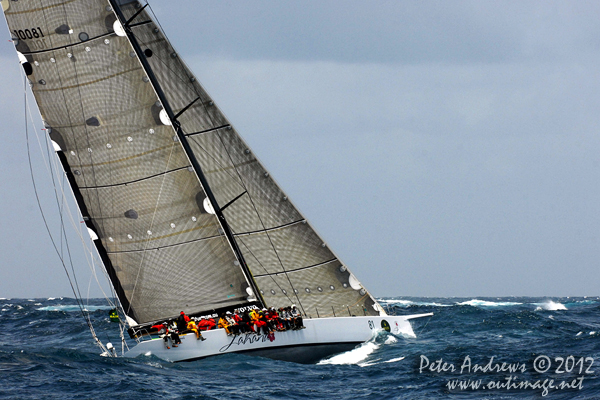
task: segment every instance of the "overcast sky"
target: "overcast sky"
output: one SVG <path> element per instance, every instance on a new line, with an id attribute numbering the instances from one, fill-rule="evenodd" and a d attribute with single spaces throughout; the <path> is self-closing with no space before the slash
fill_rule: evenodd
<path id="1" fill-rule="evenodd" d="M 600 256 L 600 73 L 600 2 L 568 1 L 352 1 L 155 1 L 150 2 L 169 39 L 266 167 L 338 255 L 375 296 L 558 296 L 599 294 L 598 267 Z M 0 297 L 70 296 L 68 282 L 43 225 L 31 184 L 24 131 L 22 73 L 8 31 L 1 27 L 5 40 L 0 41 L 0 117 L 1 126 L 0 172 Z M 49 202 L 48 213 L 53 215 L 51 186 L 41 184 Z M 80 250 L 75 263 L 84 271 L 89 268 Z M 89 278 L 82 272 L 79 284 L 87 294 Z M 40 180 L 44 179 L 43 163 L 33 164 Z M 50 225 L 59 226 L 55 214 Z"/>

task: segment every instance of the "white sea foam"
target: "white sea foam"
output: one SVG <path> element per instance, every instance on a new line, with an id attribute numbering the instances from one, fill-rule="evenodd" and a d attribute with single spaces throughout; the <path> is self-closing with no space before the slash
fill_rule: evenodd
<path id="1" fill-rule="evenodd" d="M 346 352 L 321 361 L 317 365 L 325 365 L 332 364 L 336 365 L 353 364 L 358 364 L 365 359 L 380 346 L 372 342 L 367 342 L 352 350 Z"/>
<path id="2" fill-rule="evenodd" d="M 596 304 L 596 301 L 592 300 L 579 300 L 581 301 L 577 301 L 574 303 L 586 305 Z"/>
<path id="3" fill-rule="evenodd" d="M 547 301 L 543 303 L 533 303 L 538 306 L 536 309 L 536 311 L 546 310 L 549 311 L 563 310 L 567 310 L 567 309 L 564 305 L 560 303 L 556 303 L 550 300 Z"/>
<path id="4" fill-rule="evenodd" d="M 49 297 L 47 300 L 49 301 L 57 299 L 53 297 Z"/>
<path id="5" fill-rule="evenodd" d="M 456 304 L 459 305 L 467 305 L 479 307 L 504 307 L 509 306 L 520 305 L 523 303 L 513 302 L 495 302 L 476 299 L 471 300 L 459 303 Z"/>
<path id="6" fill-rule="evenodd" d="M 445 307 L 450 307 L 453 305 L 449 304 L 444 304 L 432 302 L 416 302 L 413 304 L 420 306 L 426 306 Z"/>
<path id="7" fill-rule="evenodd" d="M 408 300 L 388 300 L 378 299 L 378 302 L 397 306 L 401 307 L 418 306 L 423 306 L 444 307 L 451 307 L 452 305 L 433 302 L 419 302 Z"/>
<path id="8" fill-rule="evenodd" d="M 63 311 L 67 312 L 74 311 L 79 311 L 80 309 L 78 305 L 57 305 L 53 306 L 49 306 L 37 308 L 38 311 Z M 84 311 L 109 310 L 112 308 L 109 306 L 87 306 L 84 309 Z"/>
<path id="9" fill-rule="evenodd" d="M 366 367 L 378 364 L 380 363 L 381 359 L 377 359 L 367 362 L 360 363 L 356 364 L 360 367 Z"/>
<path id="10" fill-rule="evenodd" d="M 378 299 L 378 303 L 379 302 L 390 304 L 397 304 L 410 305 L 414 304 L 412 301 L 408 300 L 392 300 Z"/>
<path id="11" fill-rule="evenodd" d="M 397 343 L 398 340 L 393 336 L 390 335 L 387 339 L 386 338 L 385 344 L 390 344 Z"/>
<path id="12" fill-rule="evenodd" d="M 596 331 L 592 331 L 588 334 L 591 335 L 595 335 L 596 333 Z"/>
<path id="13" fill-rule="evenodd" d="M 404 357 L 399 357 L 397 358 L 396 358 L 385 361 L 385 363 L 389 363 L 401 361 L 402 360 L 406 358 Z"/>

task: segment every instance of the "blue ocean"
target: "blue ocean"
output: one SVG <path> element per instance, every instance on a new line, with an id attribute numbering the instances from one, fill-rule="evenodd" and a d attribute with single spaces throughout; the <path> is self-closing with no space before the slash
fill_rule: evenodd
<path id="1" fill-rule="evenodd" d="M 435 316 L 412 321 L 417 338 L 395 336 L 383 331 L 353 350 L 312 365 L 303 365 L 241 355 L 225 355 L 192 362 L 172 364 L 151 356 L 143 356 L 135 359 L 103 357 L 92 339 L 87 325 L 75 300 L 67 298 L 21 299 L 0 299 L 0 372 L 0 399 L 11 399 L 336 399 L 510 399 L 514 398 L 600 399 L 600 298 L 541 298 L 521 297 L 499 298 L 429 298 L 397 297 L 379 299 L 390 314 L 411 314 L 433 312 Z M 90 299 L 84 303 L 98 336 L 104 342 L 112 342 L 120 351 L 119 326 L 108 318 L 109 305 L 102 299 Z"/>

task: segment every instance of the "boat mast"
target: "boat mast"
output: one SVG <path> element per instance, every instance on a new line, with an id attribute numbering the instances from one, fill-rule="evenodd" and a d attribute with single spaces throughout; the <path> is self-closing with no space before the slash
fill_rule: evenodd
<path id="1" fill-rule="evenodd" d="M 118 4 L 118 0 L 108 0 L 125 32 L 130 43 L 137 56 L 161 103 L 170 120 L 185 153 L 190 161 L 197 176 L 214 210 L 214 212 L 227 239 L 253 292 L 254 295 L 261 305 L 265 308 L 265 302 L 247 265 L 241 251 L 225 218 L 221 208 L 220 208 L 198 161 L 195 156 L 175 115 L 156 77 L 129 24 L 134 17 L 144 9 L 142 8 L 129 20 L 126 19 Z"/>

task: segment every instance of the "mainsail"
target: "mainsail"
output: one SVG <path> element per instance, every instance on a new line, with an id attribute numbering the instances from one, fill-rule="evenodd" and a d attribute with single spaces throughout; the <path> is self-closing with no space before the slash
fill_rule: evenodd
<path id="1" fill-rule="evenodd" d="M 71 184 L 85 222 L 98 238 L 95 243 L 126 314 L 138 324 L 174 317 L 182 309 L 191 314 L 254 304 L 279 307 L 295 303 L 307 316 L 380 315 L 382 308 L 327 246 L 262 165 L 178 55 L 144 5 L 136 1 L 98 0 L 44 1 L 2 1 L 2 7 L 23 66 L 48 131 Z"/>

